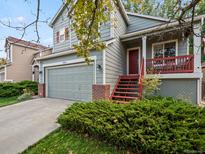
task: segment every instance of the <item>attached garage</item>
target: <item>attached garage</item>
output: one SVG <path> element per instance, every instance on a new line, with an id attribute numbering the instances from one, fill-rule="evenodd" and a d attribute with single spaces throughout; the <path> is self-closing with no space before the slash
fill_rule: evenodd
<path id="1" fill-rule="evenodd" d="M 78 100 L 84 101 L 88 101 L 92 100 L 92 86 L 95 80 L 94 79 L 94 68 L 93 64 L 88 65 L 84 63 L 81 64 L 71 65 L 60 66 L 56 67 L 47 67 L 46 70 L 46 91 L 47 97 L 63 99 Z"/>

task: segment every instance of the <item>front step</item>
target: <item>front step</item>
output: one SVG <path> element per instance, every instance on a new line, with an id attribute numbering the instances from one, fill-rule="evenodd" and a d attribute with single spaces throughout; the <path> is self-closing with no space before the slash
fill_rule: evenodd
<path id="1" fill-rule="evenodd" d="M 120 76 L 111 96 L 111 98 L 115 103 L 124 104 L 128 103 L 130 101 L 135 100 L 140 98 L 139 95 L 139 75 L 122 75 L 124 76 Z"/>

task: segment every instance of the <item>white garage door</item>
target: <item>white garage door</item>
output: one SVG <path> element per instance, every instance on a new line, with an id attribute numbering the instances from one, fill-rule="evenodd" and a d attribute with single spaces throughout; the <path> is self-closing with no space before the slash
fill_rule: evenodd
<path id="1" fill-rule="evenodd" d="M 88 65 L 84 64 L 86 65 L 71 66 L 52 68 L 47 68 L 47 90 L 46 88 L 48 97 L 55 98 L 68 99 L 73 100 L 90 101 L 92 98 L 92 85 L 94 81 L 94 76 L 93 65 Z"/>

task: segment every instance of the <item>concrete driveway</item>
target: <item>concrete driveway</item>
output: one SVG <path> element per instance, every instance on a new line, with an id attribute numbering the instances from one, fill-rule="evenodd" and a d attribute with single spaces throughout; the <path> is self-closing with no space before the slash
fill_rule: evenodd
<path id="1" fill-rule="evenodd" d="M 67 106 L 72 104 L 72 101 L 53 99 L 43 98 L 41 99 L 36 99 L 24 102 L 18 104 L 0 108 L 0 154 L 16 154 L 23 151 L 25 149 L 30 145 L 32 145 L 52 131 L 60 126 L 56 123 L 56 119 L 60 113 L 64 111 Z"/>

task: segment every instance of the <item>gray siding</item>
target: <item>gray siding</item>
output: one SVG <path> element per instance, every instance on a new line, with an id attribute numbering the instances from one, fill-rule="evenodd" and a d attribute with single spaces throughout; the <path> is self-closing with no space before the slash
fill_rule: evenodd
<path id="1" fill-rule="evenodd" d="M 129 21 L 130 25 L 128 26 L 127 31 L 128 33 L 141 30 L 156 26 L 161 24 L 165 23 L 165 22 L 157 20 L 144 18 L 145 17 L 139 17 L 131 15 L 128 15 L 129 19 Z"/>
<path id="2" fill-rule="evenodd" d="M 70 23 L 73 24 L 70 21 L 70 20 L 67 15 L 67 10 L 65 7 L 63 10 L 56 20 L 53 26 L 53 41 L 54 43 L 53 52 L 58 52 L 65 51 L 71 48 L 72 48 L 73 45 L 78 43 L 78 40 L 76 35 L 74 31 L 72 30 L 71 29 L 70 38 L 72 38 L 68 40 L 63 42 L 57 43 L 56 38 L 56 33 L 61 29 L 66 27 L 70 27 Z M 110 38 L 110 22 L 109 22 L 102 24 L 100 28 L 101 37 L 103 41 L 111 39 Z"/>
<path id="3" fill-rule="evenodd" d="M 125 34 L 126 30 L 126 26 L 122 17 L 120 13 L 116 11 L 117 25 L 114 30 L 115 31 L 114 33 L 116 41 L 110 45 L 106 48 L 106 83 L 111 85 L 111 93 L 113 89 L 119 76 L 126 73 L 126 53 L 124 48 L 119 38 L 120 35 Z"/>
<path id="4" fill-rule="evenodd" d="M 61 57 L 54 58 L 46 60 L 42 60 L 41 63 L 40 67 L 40 71 L 42 71 L 42 73 L 40 75 L 40 83 L 44 83 L 45 82 L 44 80 L 45 72 L 44 72 L 45 70 L 43 69 L 43 65 L 48 64 L 50 64 L 58 62 L 62 62 L 77 59 L 82 58 L 75 55 L 77 54 L 72 54 L 70 55 L 69 55 Z M 92 51 L 91 54 L 91 56 L 96 56 L 97 58 L 96 64 L 98 65 L 102 65 L 100 66 L 104 65 L 101 63 L 103 63 L 102 58 L 102 52 L 98 51 Z M 96 83 L 98 84 L 102 84 L 103 80 L 102 70 L 97 70 L 96 75 Z"/>
<path id="5" fill-rule="evenodd" d="M 196 104 L 197 100 L 197 79 L 164 79 L 166 80 L 162 80 L 162 86 L 161 84 L 159 94 L 162 96 L 169 97 L 173 97 L 177 99 L 181 99 L 192 103 Z"/>
<path id="6" fill-rule="evenodd" d="M 71 26 L 70 25 L 70 21 L 68 17 L 67 16 L 67 11 L 65 7 L 64 9 L 56 20 L 53 26 L 53 40 L 54 44 L 53 48 L 53 52 L 57 52 L 69 50 L 67 49 L 71 48 L 70 43 L 70 39 L 67 39 L 69 40 L 63 42 L 57 43 L 56 34 L 59 31 L 63 28 Z"/>

